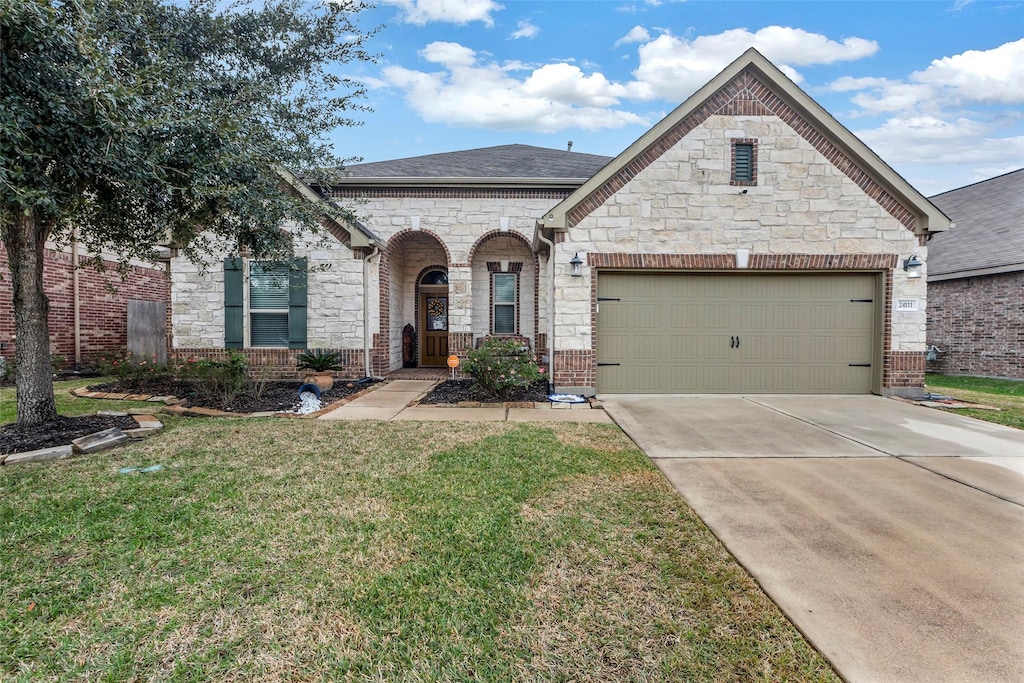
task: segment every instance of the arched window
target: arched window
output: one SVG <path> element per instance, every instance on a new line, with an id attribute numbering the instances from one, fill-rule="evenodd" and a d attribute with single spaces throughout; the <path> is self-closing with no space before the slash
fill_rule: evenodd
<path id="1" fill-rule="evenodd" d="M 448 285 L 448 274 L 442 270 L 430 270 L 421 277 L 420 282 L 421 285 Z"/>

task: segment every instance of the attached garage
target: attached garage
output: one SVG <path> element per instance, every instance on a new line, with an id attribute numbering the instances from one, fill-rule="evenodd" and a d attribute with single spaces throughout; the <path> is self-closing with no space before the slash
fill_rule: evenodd
<path id="1" fill-rule="evenodd" d="M 879 390 L 881 368 L 882 274 L 858 272 L 820 273 L 666 273 L 601 271 L 597 278 L 597 393 L 869 393 Z"/>

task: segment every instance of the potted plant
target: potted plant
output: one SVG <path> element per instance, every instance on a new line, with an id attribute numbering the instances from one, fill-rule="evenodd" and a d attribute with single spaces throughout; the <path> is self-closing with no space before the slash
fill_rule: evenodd
<path id="1" fill-rule="evenodd" d="M 334 379 L 332 372 L 343 369 L 340 353 L 323 349 L 303 351 L 297 358 L 298 369 L 311 371 L 304 377 L 304 382 L 314 384 L 322 391 L 328 391 L 333 387 Z"/>

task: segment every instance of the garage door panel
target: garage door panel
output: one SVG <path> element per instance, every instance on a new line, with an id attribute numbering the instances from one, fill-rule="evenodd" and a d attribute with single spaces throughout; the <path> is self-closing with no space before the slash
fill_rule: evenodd
<path id="1" fill-rule="evenodd" d="M 598 392 L 766 392 L 865 393 L 871 390 L 873 358 L 877 347 L 878 303 L 874 301 L 877 276 L 870 274 L 676 274 L 600 272 L 598 278 L 599 312 L 597 326 L 598 363 L 622 363 L 618 366 L 598 365 Z"/>

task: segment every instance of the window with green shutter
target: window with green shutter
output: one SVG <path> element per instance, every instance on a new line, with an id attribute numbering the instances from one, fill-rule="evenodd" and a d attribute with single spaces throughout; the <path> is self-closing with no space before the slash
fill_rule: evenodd
<path id="1" fill-rule="evenodd" d="M 245 297 L 246 287 L 243 277 L 245 270 L 241 258 L 225 258 L 225 348 L 244 348 L 247 324 L 250 347 L 272 347 L 305 348 L 307 344 L 306 325 L 307 259 L 301 258 L 284 261 L 251 261 L 248 268 L 248 310 L 246 315 Z"/>

